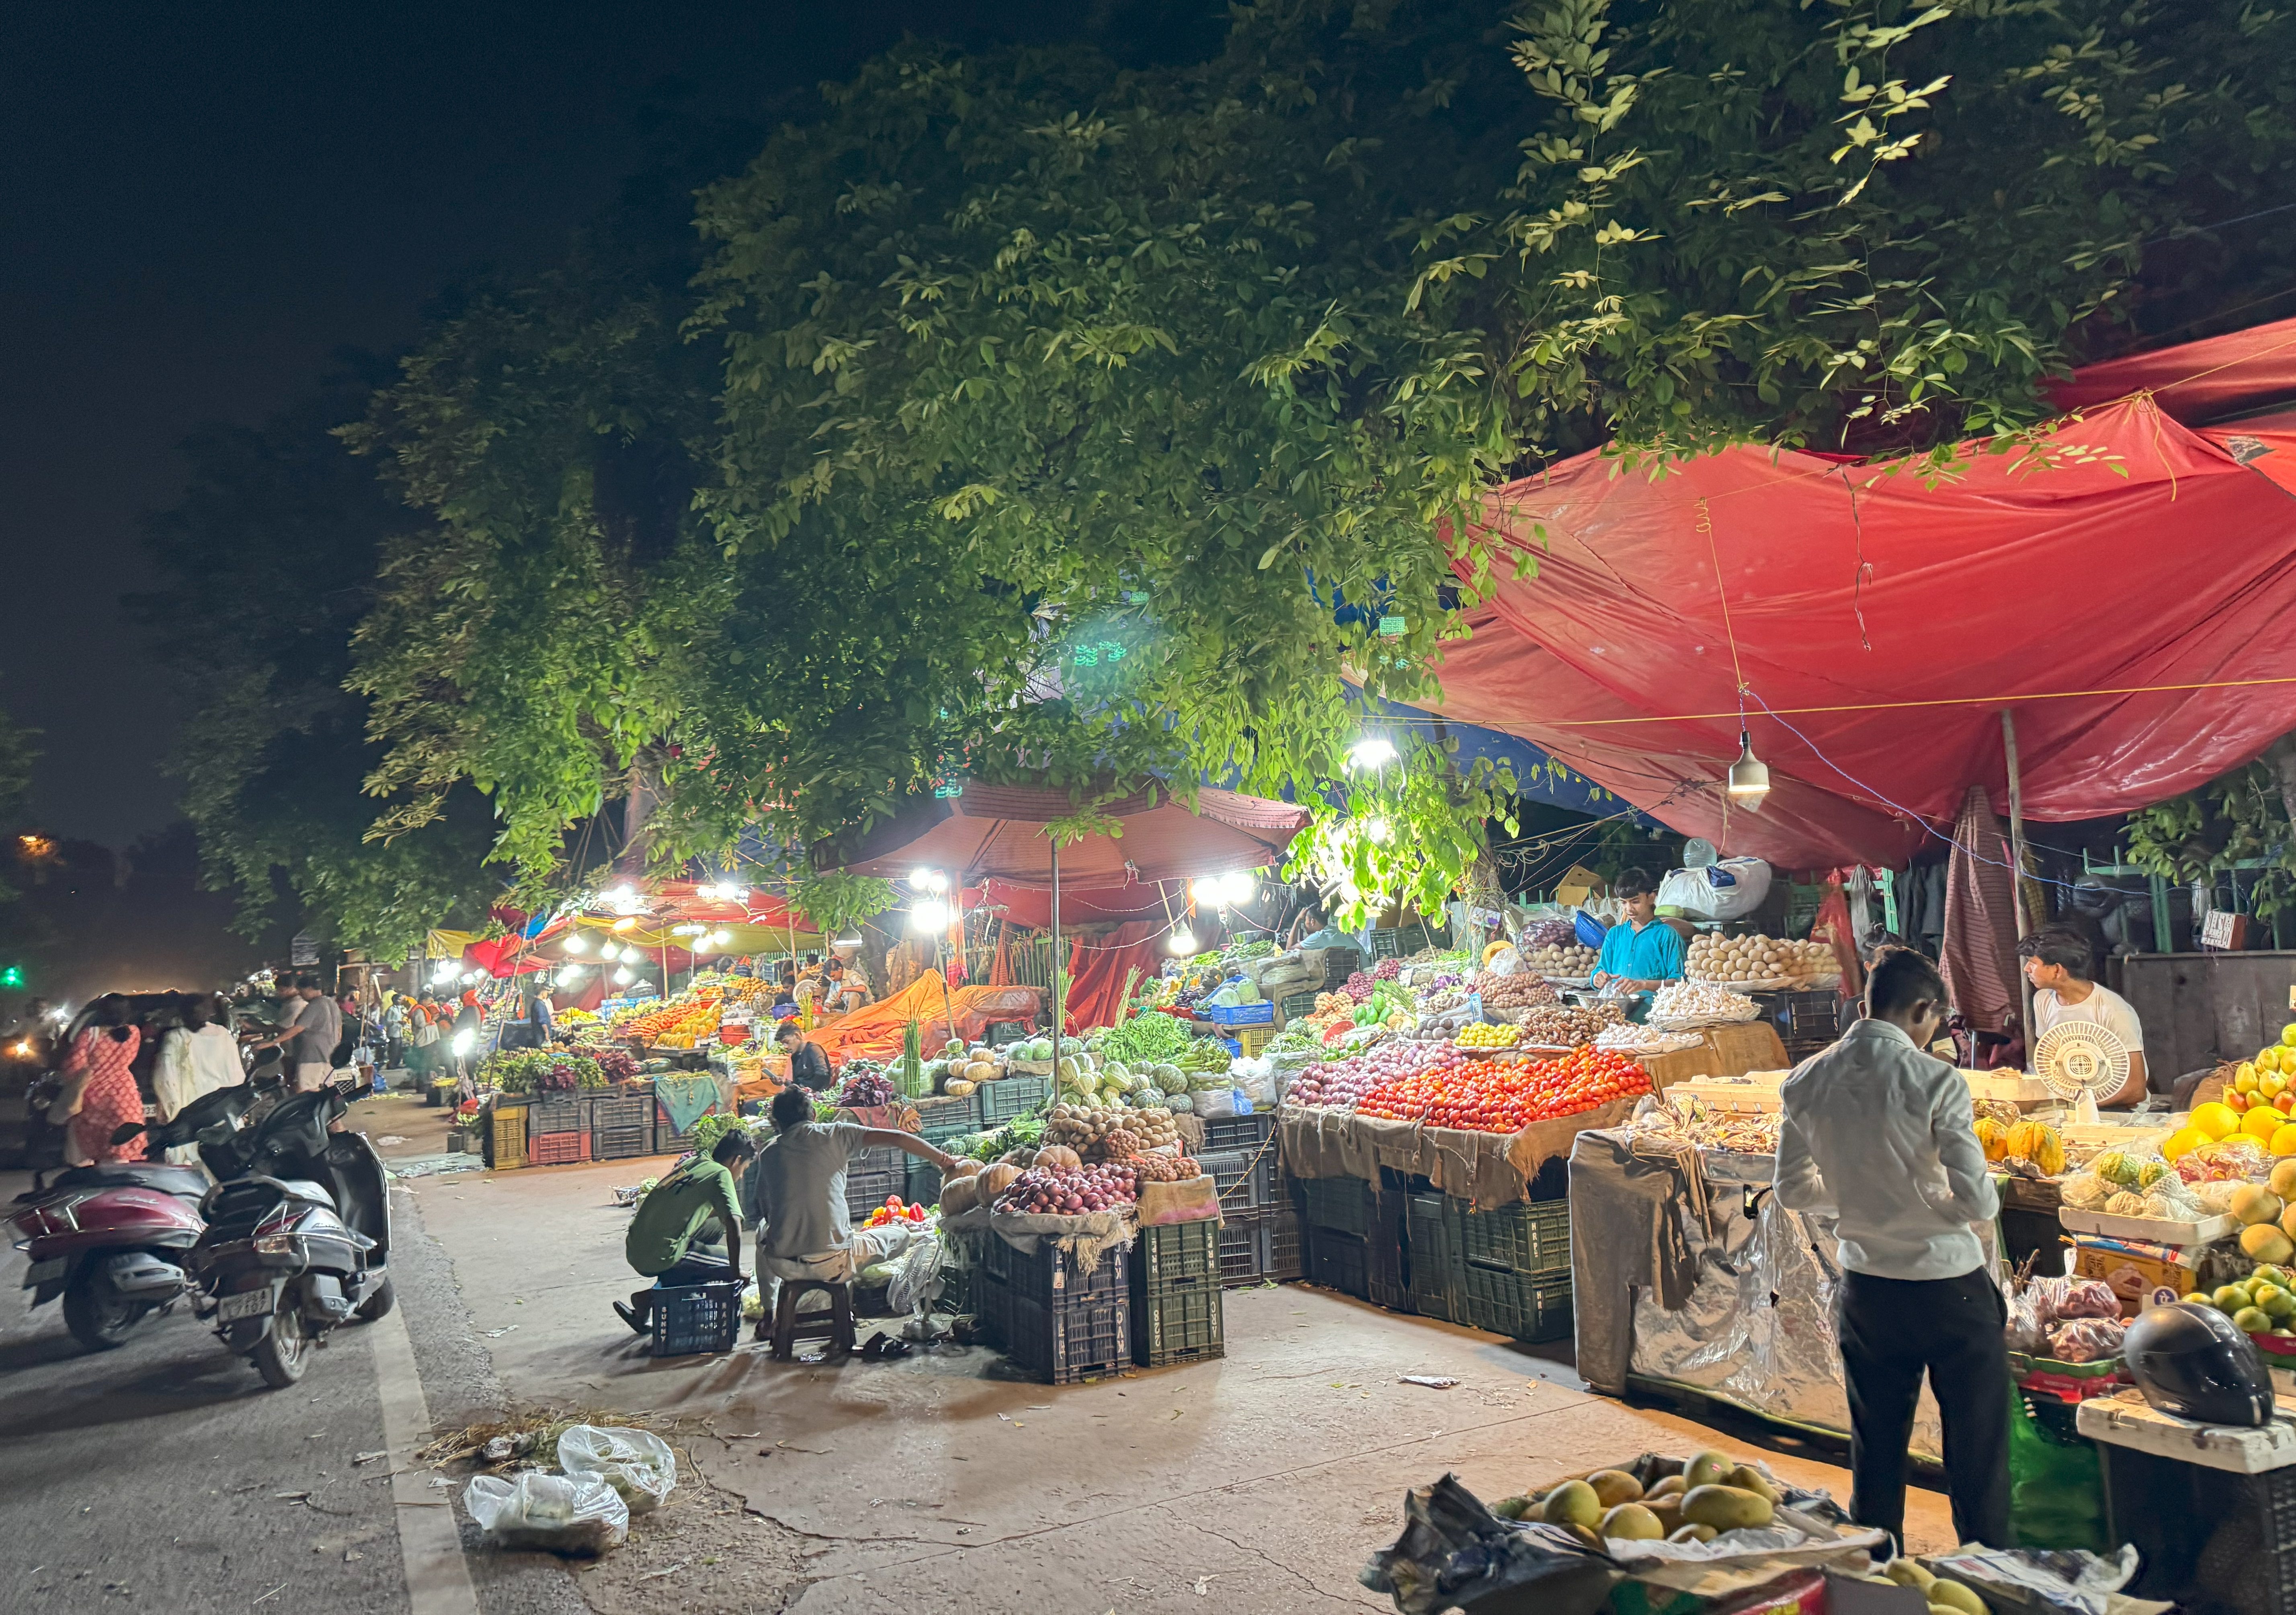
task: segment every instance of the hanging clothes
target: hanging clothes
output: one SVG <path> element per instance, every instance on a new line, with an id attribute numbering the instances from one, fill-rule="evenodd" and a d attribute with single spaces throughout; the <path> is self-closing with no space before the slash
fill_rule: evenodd
<path id="1" fill-rule="evenodd" d="M 1972 786 L 1968 789 L 1954 828 L 1955 847 L 1948 858 L 1941 970 L 1956 1009 L 1974 1024 L 1988 1028 L 2001 1026 L 2004 1014 L 2020 1006 L 2015 952 L 2016 937 L 2010 873 L 2001 851 L 2006 839 L 1982 786 Z"/>

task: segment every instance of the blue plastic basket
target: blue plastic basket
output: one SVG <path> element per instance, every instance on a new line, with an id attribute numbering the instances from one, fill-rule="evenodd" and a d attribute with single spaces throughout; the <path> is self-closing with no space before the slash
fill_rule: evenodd
<path id="1" fill-rule="evenodd" d="M 1599 922 L 1581 909 L 1576 912 L 1574 917 L 1574 927 L 1579 944 L 1587 947 L 1599 949 L 1606 939 L 1607 930 Z"/>
<path id="2" fill-rule="evenodd" d="M 1228 1026 L 1273 1024 L 1275 1017 L 1275 1004 L 1264 1001 L 1257 1004 L 1226 1007 L 1208 1005 L 1202 1006 L 1198 1012 L 1205 1019 L 1216 1024 Z"/>

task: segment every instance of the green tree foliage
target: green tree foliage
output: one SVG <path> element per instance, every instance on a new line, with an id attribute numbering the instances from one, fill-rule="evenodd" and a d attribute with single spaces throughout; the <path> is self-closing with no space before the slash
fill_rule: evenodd
<path id="1" fill-rule="evenodd" d="M 474 303 L 443 324 L 355 436 L 440 530 L 393 550 L 357 673 L 388 757 L 374 778 L 418 824 L 466 780 L 494 798 L 504 853 L 537 880 L 644 748 L 666 786 L 659 851 L 714 851 L 751 816 L 793 840 L 868 821 L 936 780 L 1042 770 L 1075 785 L 1152 770 L 1342 808 L 1355 687 L 1406 701 L 1432 694 L 1457 605 L 1489 581 L 1468 522 L 1494 483 L 1598 443 L 1662 459 L 1743 439 L 1935 453 L 1967 432 L 2013 434 L 2042 414 L 2041 381 L 2150 307 L 2208 316 L 2258 291 L 2256 261 L 2194 226 L 2256 210 L 2288 184 L 2289 21 L 2257 7 L 1992 0 L 1920 7 L 1883 0 L 1538 0 L 1515 14 L 1461 0 L 1274 0 L 1235 8 L 1224 47 L 1201 63 L 1123 70 L 1084 48 L 963 54 L 911 43 L 874 61 L 697 203 L 705 257 L 588 250 L 556 274 Z M 1341 861 L 1430 892 L 1464 870 L 1490 789 L 1420 751 L 1389 807 L 1414 868 L 1357 846 Z M 1081 649 L 1123 644 L 1121 678 Z"/>
<path id="2" fill-rule="evenodd" d="M 481 870 L 492 837 L 482 796 L 464 783 L 421 832 L 378 841 L 370 832 L 389 804 L 363 795 L 364 779 L 383 758 L 365 737 L 366 704 L 345 691 L 352 631 L 373 606 L 380 545 L 417 522 L 330 433 L 365 410 L 365 381 L 346 372 L 319 396 L 258 429 L 208 428 L 184 445 L 193 471 L 184 499 L 148 523 L 145 539 L 166 583 L 128 603 L 148 629 L 188 714 L 171 759 L 211 882 L 239 894 L 239 930 L 252 937 L 283 918 L 309 923 L 334 940 L 395 958 L 419 944 L 427 927 L 483 921 L 485 893 L 500 883 Z"/>

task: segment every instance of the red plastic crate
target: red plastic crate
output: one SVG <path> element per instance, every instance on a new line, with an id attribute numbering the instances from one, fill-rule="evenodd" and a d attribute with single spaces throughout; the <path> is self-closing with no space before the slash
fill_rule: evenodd
<path id="1" fill-rule="evenodd" d="M 591 1158 L 591 1135 L 586 1130 L 530 1135 L 528 1141 L 527 1165 L 542 1166 L 587 1162 Z"/>

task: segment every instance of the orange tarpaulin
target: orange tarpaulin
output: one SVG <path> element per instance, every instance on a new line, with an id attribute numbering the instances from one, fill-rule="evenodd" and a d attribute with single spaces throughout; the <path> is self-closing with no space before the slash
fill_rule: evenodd
<path id="1" fill-rule="evenodd" d="M 882 1002 L 857 1010 L 816 1029 L 810 1036 L 839 1066 L 856 1056 L 887 1062 L 899 1056 L 906 1027 L 912 1020 L 921 1022 L 922 1045 L 927 1057 L 933 1057 L 952 1037 L 967 1042 L 978 1037 L 990 1021 L 1024 1019 L 1038 1013 L 1041 989 L 1019 986 L 947 988 L 940 971 L 928 970 L 911 986 Z"/>

